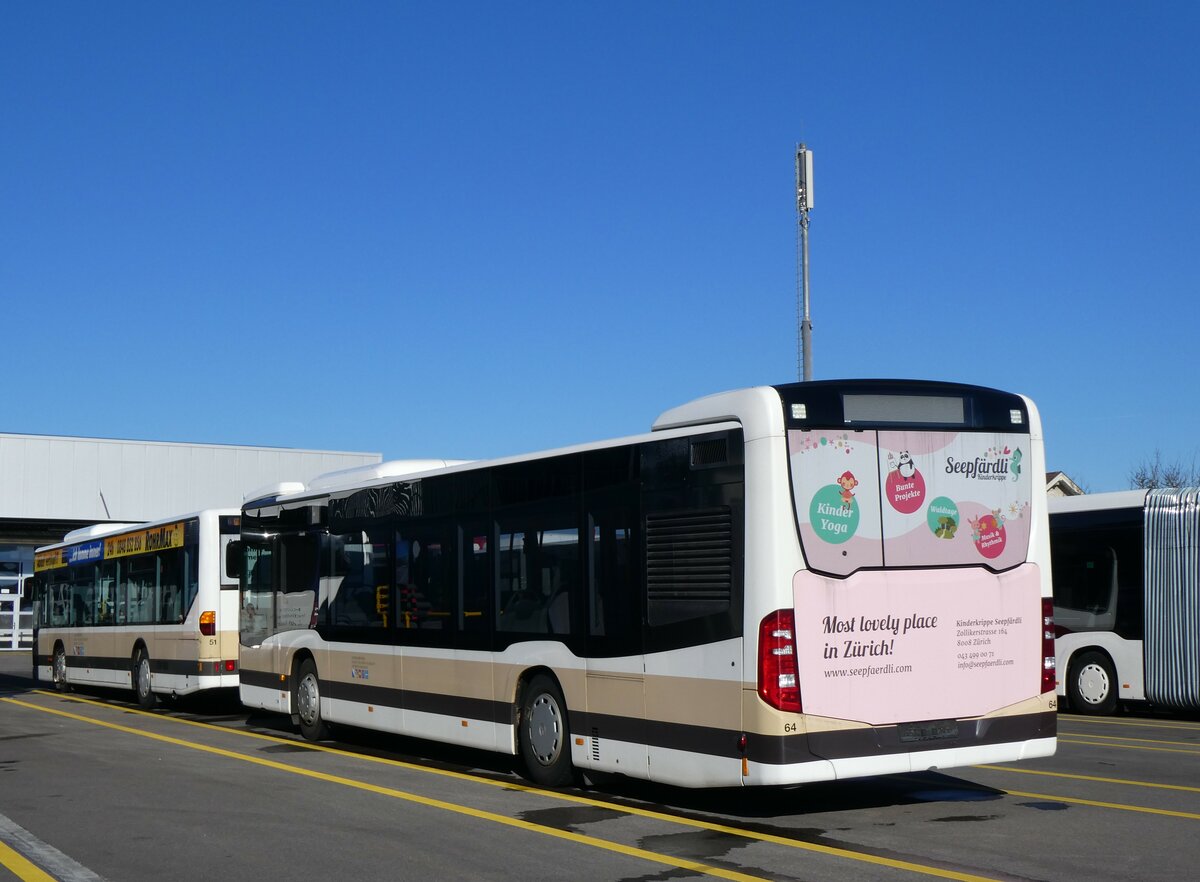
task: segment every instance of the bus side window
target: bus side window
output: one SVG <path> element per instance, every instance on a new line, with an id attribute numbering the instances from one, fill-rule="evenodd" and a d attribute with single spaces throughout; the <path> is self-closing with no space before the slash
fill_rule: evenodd
<path id="1" fill-rule="evenodd" d="M 485 522 L 466 523 L 457 530 L 461 552 L 459 571 L 459 620 L 457 645 L 464 648 L 485 648 L 490 645 L 491 617 L 492 560 L 491 553 L 493 529 Z"/>

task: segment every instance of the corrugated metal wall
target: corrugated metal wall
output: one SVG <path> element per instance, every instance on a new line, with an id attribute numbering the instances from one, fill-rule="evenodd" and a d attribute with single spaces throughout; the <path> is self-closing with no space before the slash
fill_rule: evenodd
<path id="1" fill-rule="evenodd" d="M 287 449 L 0 434 L 0 518 L 105 521 L 142 521 L 214 507 L 239 507 L 245 493 L 277 481 L 305 481 L 325 472 L 381 462 L 381 454 Z"/>
<path id="2" fill-rule="evenodd" d="M 1145 519 L 1145 678 L 1146 696 L 1151 702 L 1187 709 L 1200 709 L 1200 488 L 1180 490 L 1157 490 L 1147 493 Z"/>

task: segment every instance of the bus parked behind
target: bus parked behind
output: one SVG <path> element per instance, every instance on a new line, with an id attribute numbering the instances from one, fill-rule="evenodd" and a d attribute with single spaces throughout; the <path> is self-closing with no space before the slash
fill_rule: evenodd
<path id="1" fill-rule="evenodd" d="M 1052 499 L 1050 503 L 1057 639 L 1057 665 L 1062 677 L 1056 690 L 1072 710 L 1086 714 L 1111 714 L 1122 701 L 1147 701 L 1158 706 L 1182 710 L 1200 710 L 1200 488 L 1122 491 Z"/>
<path id="2" fill-rule="evenodd" d="M 142 524 L 102 524 L 71 532 L 59 543 L 38 549 L 35 554 L 35 595 L 38 611 L 35 656 L 37 676 L 63 690 L 75 685 L 130 688 L 142 706 L 151 707 L 160 695 L 185 695 L 208 689 L 238 686 L 237 578 L 224 570 L 226 546 L 238 537 L 240 513 L 235 510 L 207 510 L 195 514 Z"/>

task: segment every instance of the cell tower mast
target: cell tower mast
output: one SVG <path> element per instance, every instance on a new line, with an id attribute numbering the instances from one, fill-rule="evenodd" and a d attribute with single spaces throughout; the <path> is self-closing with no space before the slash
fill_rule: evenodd
<path id="1" fill-rule="evenodd" d="M 813 154 L 802 142 L 796 148 L 796 180 L 798 287 L 797 296 L 798 330 L 798 375 L 802 381 L 812 380 L 811 324 L 810 315 L 808 240 L 809 210 L 813 207 Z"/>

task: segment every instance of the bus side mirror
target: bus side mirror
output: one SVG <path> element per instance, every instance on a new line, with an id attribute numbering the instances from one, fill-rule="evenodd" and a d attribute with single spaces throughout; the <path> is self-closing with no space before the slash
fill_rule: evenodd
<path id="1" fill-rule="evenodd" d="M 242 579 L 244 567 L 244 548 L 243 543 L 239 540 L 233 540 L 226 545 L 225 556 L 225 573 L 230 578 L 236 578 L 240 582 Z"/>

